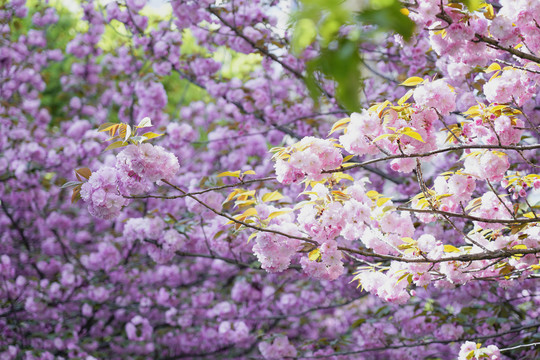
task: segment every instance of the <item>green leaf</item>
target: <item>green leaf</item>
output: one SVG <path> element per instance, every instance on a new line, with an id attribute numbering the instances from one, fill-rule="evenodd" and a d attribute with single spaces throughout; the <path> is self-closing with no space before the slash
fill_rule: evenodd
<path id="1" fill-rule="evenodd" d="M 338 121 L 333 125 L 331 130 L 328 135 L 330 135 L 341 128 L 345 127 L 350 121 L 350 118 L 346 117 L 348 118 L 344 118 Z M 350 156 L 349 159 L 353 157 L 354 156 Z M 347 159 L 348 160 L 343 160 L 345 161 L 349 160 Z"/>
<path id="2" fill-rule="evenodd" d="M 142 135 L 142 136 L 146 138 L 146 139 L 150 139 L 158 137 L 163 136 L 163 134 L 157 134 L 152 132 L 148 132 Z"/>
<path id="3" fill-rule="evenodd" d="M 118 148 L 123 147 L 127 145 L 127 143 L 123 141 L 118 141 L 109 145 L 104 151 L 106 151 Z"/>
<path id="4" fill-rule="evenodd" d="M 478 0 L 463 0 L 462 2 L 466 5 L 469 11 L 469 12 L 473 12 L 479 9 L 483 2 L 484 1 Z"/>
<path id="5" fill-rule="evenodd" d="M 405 273 L 397 280 L 396 284 L 400 284 L 399 283 L 410 275 L 409 273 Z"/>
<path id="6" fill-rule="evenodd" d="M 501 70 L 501 66 L 497 63 L 494 62 L 483 71 L 486 73 L 491 73 L 489 72 L 499 71 Z"/>
<path id="7" fill-rule="evenodd" d="M 416 132 L 409 128 L 406 128 L 403 132 L 402 130 L 402 134 L 410 137 L 421 142 L 425 143 L 420 134 Z"/>
<path id="8" fill-rule="evenodd" d="M 259 232 L 255 232 L 251 234 L 248 238 L 247 242 L 249 243 L 251 240 L 252 239 L 259 234 L 257 233 Z"/>
<path id="9" fill-rule="evenodd" d="M 396 135 L 397 134 L 383 134 L 376 137 L 376 138 L 372 140 L 372 142 L 376 142 L 385 138 L 389 138 L 390 136 L 390 138 L 394 137 L 395 139 Z"/>
<path id="10" fill-rule="evenodd" d="M 268 220 L 270 220 L 278 216 L 286 214 L 292 211 L 290 210 L 284 210 L 282 211 L 277 211 L 270 213 L 267 219 Z"/>
<path id="11" fill-rule="evenodd" d="M 283 198 L 283 195 L 278 192 L 279 191 L 274 191 L 274 192 L 263 195 L 262 200 L 264 202 L 275 201 L 279 200 Z"/>
<path id="12" fill-rule="evenodd" d="M 520 249 L 524 250 L 527 249 L 527 246 L 523 244 L 518 244 L 516 245 L 515 245 L 511 248 L 514 249 Z"/>
<path id="13" fill-rule="evenodd" d="M 448 253 L 455 252 L 460 252 L 460 249 L 459 249 L 452 245 L 444 245 L 444 252 Z"/>
<path id="14" fill-rule="evenodd" d="M 322 49 L 320 56 L 310 61 L 306 67 L 307 75 L 305 82 L 312 97 L 316 102 L 321 93 L 315 74 L 318 70 L 323 73 L 335 81 L 337 85 L 335 95 L 339 102 L 350 112 L 360 111 L 360 105 L 359 96 L 362 83 L 360 69 L 361 59 L 359 53 L 357 42 L 346 39 L 337 39 L 335 47 Z"/>
<path id="15" fill-rule="evenodd" d="M 361 318 L 357 320 L 352 323 L 351 326 L 352 329 L 358 328 L 360 326 L 367 321 L 366 320 L 366 319 Z"/>
<path id="16" fill-rule="evenodd" d="M 380 30 L 391 30 L 403 36 L 405 40 L 409 40 L 414 31 L 414 22 L 401 12 L 402 6 L 397 0 L 389 1 L 385 0 L 384 3 L 388 3 L 388 6 L 377 8 L 374 7 L 361 12 L 357 17 L 361 22 L 368 24 L 377 25 Z"/>
<path id="17" fill-rule="evenodd" d="M 118 126 L 119 124 L 108 122 L 99 126 L 98 130 L 99 132 L 103 131 L 107 131 L 108 130 L 114 126 Z"/>
<path id="18" fill-rule="evenodd" d="M 222 177 L 229 176 L 238 178 L 240 175 L 240 170 L 232 172 L 229 171 L 223 172 L 217 175 L 218 177 Z"/>
<path id="19" fill-rule="evenodd" d="M 314 21 L 308 18 L 301 18 L 296 24 L 292 40 L 292 48 L 295 53 L 300 53 L 316 39 L 317 34 L 317 30 L 316 25 Z"/>
<path id="20" fill-rule="evenodd" d="M 403 105 L 413 94 L 413 90 L 411 89 L 402 97 L 398 100 L 398 105 Z M 410 78 L 406 80 L 406 81 L 410 79 Z M 403 83 L 402 84 L 403 86 Z"/>
<path id="21" fill-rule="evenodd" d="M 321 255 L 321 253 L 319 249 L 317 248 L 310 252 L 308 256 L 309 260 L 314 261 L 318 260 Z"/>
<path id="22" fill-rule="evenodd" d="M 424 79 L 420 77 L 411 77 L 407 79 L 402 83 L 399 85 L 408 86 L 415 86 L 424 82 Z"/>

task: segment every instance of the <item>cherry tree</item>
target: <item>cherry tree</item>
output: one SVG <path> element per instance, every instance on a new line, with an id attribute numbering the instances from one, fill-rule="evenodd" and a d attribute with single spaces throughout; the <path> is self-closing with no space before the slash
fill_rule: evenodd
<path id="1" fill-rule="evenodd" d="M 538 276 L 540 251 L 538 149 L 540 110 L 536 99 L 540 70 L 540 4 L 528 1 L 372 1 L 361 5 L 319 0 L 304 0 L 292 10 L 290 1 L 248 1 L 172 0 L 156 10 L 144 0 L 82 1 L 74 10 L 52 1 L 3 0 L 0 4 L 0 356 L 4 359 L 136 359 L 226 358 L 243 359 L 327 358 L 332 359 L 532 359 L 538 357 Z"/>

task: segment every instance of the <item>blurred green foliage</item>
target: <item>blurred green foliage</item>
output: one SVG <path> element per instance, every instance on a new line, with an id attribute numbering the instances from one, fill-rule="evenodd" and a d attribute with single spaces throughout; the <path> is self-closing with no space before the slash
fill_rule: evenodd
<path id="1" fill-rule="evenodd" d="M 66 1 L 53 0 L 48 3 L 38 0 L 28 0 L 29 15 L 23 19 L 16 19 L 10 23 L 12 40 L 26 34 L 32 27 L 32 15 L 37 12 L 43 12 L 47 6 L 54 6 L 59 17 L 58 22 L 44 28 L 49 49 L 60 49 L 65 55 L 61 61 L 51 63 L 41 72 L 47 88 L 41 93 L 41 104 L 49 110 L 52 117 L 50 127 L 56 127 L 63 121 L 68 119 L 67 107 L 71 98 L 77 96 L 84 99 L 84 103 L 92 105 L 99 101 L 100 91 L 94 94 L 86 89 L 89 85 L 82 83 L 67 93 L 61 85 L 61 77 L 71 73 L 72 63 L 83 61 L 65 52 L 67 44 L 79 33 L 85 33 L 88 29 L 88 22 L 81 20 L 82 13 L 79 0 L 70 0 L 66 7 Z M 152 63 L 143 51 L 134 47 L 130 33 L 122 23 L 113 19 L 106 27 L 98 45 L 103 53 L 95 59 L 99 63 L 106 54 L 116 54 L 119 48 L 127 47 L 144 63 L 137 76 L 141 78 L 150 78 L 162 82 L 169 98 L 165 111 L 173 118 L 178 117 L 179 108 L 195 101 L 201 100 L 208 102 L 212 100 L 205 90 L 185 79 L 176 71 L 167 76 L 158 76 L 153 73 Z M 180 48 L 180 56 L 188 61 L 195 56 L 210 57 L 222 64 L 222 69 L 218 74 L 223 80 L 234 78 L 245 79 L 253 71 L 261 66 L 262 56 L 255 54 L 242 54 L 223 47 L 212 53 L 198 44 L 196 39 L 187 29 L 182 34 L 182 44 Z M 147 6 L 140 13 L 148 17 L 148 26 L 144 32 L 149 32 L 157 28 L 158 24 L 171 19 L 171 8 L 166 6 L 156 10 Z M 119 106 L 113 104 L 109 110 L 108 122 L 118 122 Z M 107 69 L 103 69 L 101 76 L 106 76 L 112 80 L 129 80 L 130 76 L 106 74 Z M 107 10 L 101 5 L 96 5 L 103 14 Z"/>
<path id="2" fill-rule="evenodd" d="M 360 65 L 363 62 L 359 48 L 362 43 L 368 41 L 378 32 L 394 32 L 403 36 L 406 41 L 412 36 L 414 29 L 414 24 L 402 11 L 403 5 L 397 0 L 372 0 L 355 9 L 350 9 L 355 3 L 339 0 L 301 0 L 300 10 L 293 16 L 294 28 L 292 43 L 293 50 L 298 53 L 302 52 L 306 47 L 316 41 L 315 48 L 320 49 L 319 55 L 310 61 L 307 66 L 306 83 L 313 99 L 317 100 L 322 93 L 317 81 L 317 73 L 321 73 L 336 81 L 336 96 L 340 104 L 351 112 L 360 110 L 359 95 L 362 88 Z M 373 29 L 368 31 L 363 25 L 374 25 Z M 343 25 L 349 25 L 344 30 Z"/>

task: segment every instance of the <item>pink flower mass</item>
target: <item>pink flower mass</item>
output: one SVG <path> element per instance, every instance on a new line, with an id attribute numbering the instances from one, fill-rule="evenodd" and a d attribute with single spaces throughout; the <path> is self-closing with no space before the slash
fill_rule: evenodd
<path id="1" fill-rule="evenodd" d="M 523 0 L 452 1 L 448 0 L 327 1 L 291 0 L 184 0 L 68 1 L 0 0 L 0 360 L 67 359 L 158 359 L 334 359 L 338 360 L 431 359 L 539 359 L 540 278 L 540 1 Z"/>

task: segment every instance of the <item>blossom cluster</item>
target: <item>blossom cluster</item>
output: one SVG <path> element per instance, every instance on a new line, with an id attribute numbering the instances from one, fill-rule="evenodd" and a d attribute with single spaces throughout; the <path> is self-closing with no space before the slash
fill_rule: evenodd
<path id="1" fill-rule="evenodd" d="M 291 149 L 282 149 L 277 153 L 278 159 L 275 164 L 276 173 L 279 181 L 284 184 L 288 184 L 296 182 L 300 179 L 307 177 L 308 179 L 317 181 L 324 177 L 321 171 L 334 169 L 341 165 L 343 159 L 340 151 L 331 141 L 309 137 L 305 137 Z"/>
<path id="2" fill-rule="evenodd" d="M 380 151 L 395 155 L 400 154 L 417 154 L 437 149 L 436 140 L 437 129 L 435 124 L 439 116 L 447 115 L 455 109 L 456 103 L 455 94 L 444 80 L 440 79 L 432 82 L 428 82 L 416 88 L 413 93 L 409 93 L 400 100 L 397 107 L 388 102 L 372 106 L 369 110 L 364 110 L 360 113 L 353 113 L 350 118 L 350 122 L 346 127 L 345 134 L 339 137 L 339 141 L 348 152 L 355 155 L 373 155 L 379 153 Z M 391 160 L 391 166 L 394 171 L 409 173 L 416 167 L 416 161 L 412 158 L 404 158 Z M 412 105 L 404 102 L 413 94 L 416 104 Z"/>
<path id="3" fill-rule="evenodd" d="M 154 146 L 148 143 L 137 145 L 130 145 L 118 154 L 115 167 L 106 166 L 102 167 L 96 172 L 91 175 L 87 182 L 81 186 L 81 198 L 88 203 L 89 212 L 94 216 L 106 219 L 112 219 L 118 216 L 122 208 L 128 204 L 130 199 L 124 197 L 141 194 L 151 189 L 152 183 L 162 181 L 170 181 L 179 170 L 178 159 L 172 154 L 166 151 L 160 146 Z"/>

